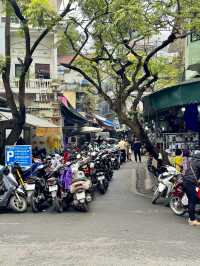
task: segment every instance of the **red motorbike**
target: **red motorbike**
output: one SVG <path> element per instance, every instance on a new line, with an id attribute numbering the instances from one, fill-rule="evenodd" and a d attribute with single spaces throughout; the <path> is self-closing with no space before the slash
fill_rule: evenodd
<path id="1" fill-rule="evenodd" d="M 170 207 L 171 209 L 176 215 L 181 216 L 188 212 L 188 199 L 186 194 L 184 190 L 183 183 L 183 179 L 181 176 L 181 178 L 177 180 L 177 181 L 174 185 L 172 190 L 170 194 Z M 197 203 L 196 212 L 199 213 L 200 211 L 200 187 L 197 187 L 196 189 L 198 202 Z"/>

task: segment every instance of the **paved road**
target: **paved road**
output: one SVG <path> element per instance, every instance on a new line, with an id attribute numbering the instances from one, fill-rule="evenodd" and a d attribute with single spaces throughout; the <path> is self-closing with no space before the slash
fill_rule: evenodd
<path id="1" fill-rule="evenodd" d="M 22 215 L 14 214 L 0 214 L 0 266 L 9 265 L 29 266 L 32 265 L 43 265 L 96 266 L 107 266 L 152 265 L 161 266 L 176 265 L 185 266 L 200 265 L 200 228 L 192 228 L 186 224 L 186 219 L 174 216 L 169 209 L 162 206 L 152 206 L 148 198 L 133 193 L 134 173 L 134 163 L 129 163 L 123 166 L 121 170 L 116 173 L 113 181 L 108 193 L 103 196 L 98 196 L 96 200 L 92 204 L 91 212 L 87 213 L 67 212 L 62 214 L 52 213 L 46 213 L 37 214 L 27 213 Z"/>

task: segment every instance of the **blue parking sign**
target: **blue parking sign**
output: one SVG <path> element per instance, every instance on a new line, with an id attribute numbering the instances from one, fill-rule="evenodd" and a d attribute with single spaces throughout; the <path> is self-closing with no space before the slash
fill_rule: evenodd
<path id="1" fill-rule="evenodd" d="M 17 163 L 22 167 L 28 167 L 32 165 L 32 146 L 30 145 L 17 145 L 15 146 L 6 146 L 5 149 L 5 164 L 8 165 L 14 165 L 12 164 Z"/>

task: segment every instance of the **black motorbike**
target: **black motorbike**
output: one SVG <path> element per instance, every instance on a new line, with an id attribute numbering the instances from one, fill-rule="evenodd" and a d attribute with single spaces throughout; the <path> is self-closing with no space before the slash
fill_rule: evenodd
<path id="1" fill-rule="evenodd" d="M 44 172 L 42 176 L 40 171 L 40 176 L 34 177 L 35 181 L 35 189 L 32 195 L 31 202 L 32 211 L 35 212 L 39 212 L 46 208 L 47 207 L 53 206 L 54 209 L 58 212 L 62 212 L 63 210 L 63 196 L 58 188 L 58 183 L 59 169 L 54 170 L 56 171 L 52 171 L 48 173 Z"/>

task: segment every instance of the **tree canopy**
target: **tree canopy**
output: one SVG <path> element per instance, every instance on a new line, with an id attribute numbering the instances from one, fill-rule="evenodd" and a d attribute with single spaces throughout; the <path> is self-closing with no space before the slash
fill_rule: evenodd
<path id="1" fill-rule="evenodd" d="M 197 1 L 183 0 L 153 0 L 149 1 L 135 0 L 83 0 L 77 1 L 81 15 L 68 20 L 65 31 L 65 35 L 74 51 L 75 55 L 71 62 L 63 65 L 80 73 L 95 87 L 98 92 L 109 103 L 111 107 L 117 114 L 121 122 L 125 123 L 134 130 L 135 135 L 148 142 L 137 115 L 137 106 L 142 97 L 144 92 L 154 87 L 156 82 L 166 79 L 166 85 L 170 84 L 169 80 L 179 76 L 178 64 L 172 64 L 167 57 L 163 57 L 160 52 L 164 50 L 172 43 L 178 39 L 184 39 L 190 31 L 198 30 L 200 21 L 200 8 Z M 79 34 L 79 38 L 74 39 L 70 32 L 71 25 L 76 28 Z M 105 88 L 104 81 L 109 81 L 112 85 L 112 93 Z M 167 72 L 171 78 L 167 80 Z M 132 103 L 130 107 L 130 97 Z"/>

